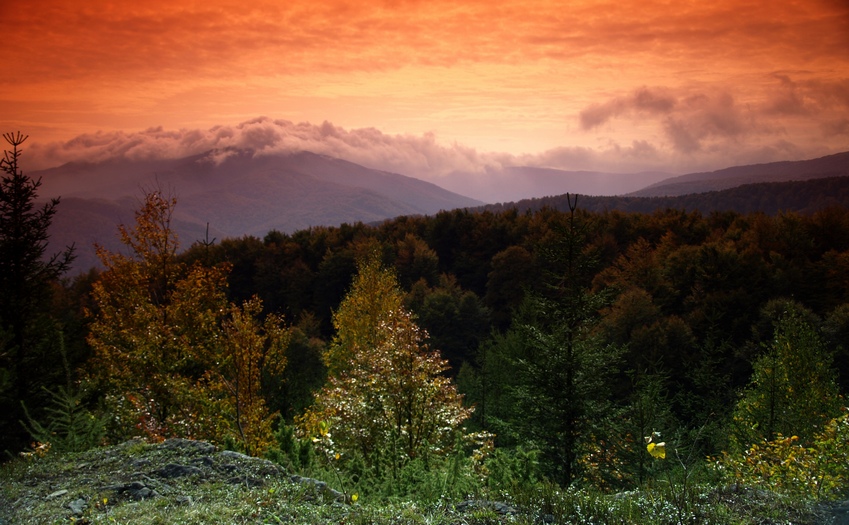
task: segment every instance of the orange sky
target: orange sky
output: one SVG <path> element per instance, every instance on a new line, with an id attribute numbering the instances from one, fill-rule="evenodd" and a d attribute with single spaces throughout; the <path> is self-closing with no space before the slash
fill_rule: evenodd
<path id="1" fill-rule="evenodd" d="M 268 148 L 307 147 L 409 175 L 436 178 L 457 168 L 478 169 L 487 164 L 524 163 L 571 169 L 688 171 L 761 161 L 809 158 L 849 149 L 849 3 L 844 0 L 654 1 L 419 1 L 349 2 L 317 0 L 164 1 L 32 0 L 0 3 L 4 46 L 3 73 L 0 77 L 1 129 L 28 133 L 32 168 L 80 158 L 98 159 L 112 154 L 179 155 L 211 146 L 260 144 Z"/>

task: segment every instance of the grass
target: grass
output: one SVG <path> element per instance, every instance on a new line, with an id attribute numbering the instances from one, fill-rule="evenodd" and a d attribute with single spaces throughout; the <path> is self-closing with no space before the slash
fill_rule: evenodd
<path id="1" fill-rule="evenodd" d="M 354 505 L 336 501 L 308 484 L 293 482 L 285 471 L 266 461 L 218 453 L 210 448 L 199 448 L 188 445 L 173 447 L 134 442 L 112 447 L 95 449 L 81 454 L 48 454 L 45 458 L 18 459 L 0 466 L 0 524 L 94 524 L 185 525 L 217 523 L 238 524 L 296 524 L 491 525 L 509 523 L 532 525 L 553 523 L 572 524 L 720 524 L 727 525 L 782 524 L 810 525 L 826 523 L 824 514 L 812 502 L 784 497 L 771 492 L 743 487 L 715 487 L 708 484 L 693 484 L 686 496 L 686 505 L 682 507 L 680 493 L 663 484 L 618 494 L 605 494 L 589 489 L 562 490 L 555 485 L 543 483 L 496 492 L 483 490 L 467 496 L 477 504 L 464 506 L 448 498 L 435 500 L 362 498 Z M 155 498 L 136 500 L 114 488 L 135 480 L 158 492 Z M 165 480 L 158 473 L 167 464 L 200 465 L 204 472 Z M 486 500 L 507 503 L 512 512 L 506 513 L 486 504 Z M 80 514 L 74 514 L 68 504 L 81 499 L 87 504 Z"/>

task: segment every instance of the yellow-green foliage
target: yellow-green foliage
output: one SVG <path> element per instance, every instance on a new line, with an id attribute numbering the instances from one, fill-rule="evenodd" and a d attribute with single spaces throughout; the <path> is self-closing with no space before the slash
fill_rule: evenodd
<path id="1" fill-rule="evenodd" d="M 787 310 L 776 323 L 774 337 L 766 352 L 755 361 L 752 379 L 734 409 L 733 418 L 732 443 L 741 449 L 760 442 L 777 440 L 778 436 L 799 435 L 800 442 L 806 445 L 810 444 L 812 437 L 821 431 L 826 422 L 838 415 L 841 402 L 832 364 L 832 358 L 818 332 L 806 319 L 799 308 L 790 304 Z"/>
<path id="2" fill-rule="evenodd" d="M 382 466 L 391 467 L 394 472 L 413 458 L 427 459 L 429 455 L 445 455 L 453 447 L 456 431 L 472 410 L 462 405 L 462 397 L 444 373 L 448 363 L 425 345 L 426 334 L 416 324 L 411 313 L 401 306 L 402 295 L 394 273 L 381 267 L 378 260 L 373 258 L 361 264 L 353 287 L 334 316 L 336 335 L 326 358 L 330 372 L 329 382 L 317 396 L 315 404 L 298 421 L 302 434 L 321 437 L 319 444 L 331 458 L 346 460 L 355 454 L 364 457 L 372 468 Z M 331 441 L 328 426 L 333 429 Z"/>
<path id="3" fill-rule="evenodd" d="M 233 436 L 249 455 L 258 455 L 269 447 L 273 440 L 272 422 L 279 414 L 270 412 L 262 394 L 264 377 L 281 374 L 286 364 L 285 351 L 290 339 L 290 331 L 284 327 L 281 317 L 274 315 L 267 316 L 264 323 L 259 322 L 263 302 L 255 296 L 240 307 L 230 304 L 228 316 L 222 323 L 222 351 L 216 365 L 206 373 L 212 392 L 220 393 L 226 402 L 222 403 Z"/>
<path id="4" fill-rule="evenodd" d="M 715 463 L 715 468 L 730 481 L 748 485 L 759 486 L 784 493 L 812 498 L 825 499 L 838 495 L 846 487 L 849 480 L 849 449 L 846 445 L 849 440 L 849 409 L 844 409 L 843 415 L 830 421 L 822 432 L 816 435 L 811 445 L 805 447 L 797 436 L 786 437 L 778 435 L 775 439 L 752 445 L 741 454 L 724 453 Z"/>

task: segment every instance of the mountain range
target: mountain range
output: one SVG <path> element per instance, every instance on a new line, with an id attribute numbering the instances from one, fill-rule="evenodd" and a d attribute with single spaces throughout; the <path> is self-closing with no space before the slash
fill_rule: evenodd
<path id="1" fill-rule="evenodd" d="M 731 167 L 711 172 L 692 173 L 663 180 L 627 195 L 635 197 L 662 197 L 677 196 L 729 189 L 743 185 L 770 182 L 783 182 L 845 176 L 849 175 L 849 152 L 845 152 L 809 160 L 777 162 Z"/>
<path id="2" fill-rule="evenodd" d="M 433 184 L 398 174 L 374 170 L 339 159 L 307 152 L 298 152 L 287 155 L 256 155 L 246 150 L 227 150 L 171 160 L 139 161 L 116 159 L 96 164 L 73 163 L 28 174 L 42 180 L 41 197 L 62 196 L 50 231 L 51 248 L 75 244 L 77 255 L 74 269 L 85 269 L 98 264 L 92 245 L 96 242 L 113 251 L 122 249 L 117 240 L 117 224 L 131 224 L 144 192 L 158 189 L 178 199 L 172 223 L 183 247 L 206 238 L 240 237 L 246 235 L 262 237 L 272 230 L 291 232 L 315 226 L 333 226 L 348 222 L 373 222 L 403 215 L 434 214 L 443 210 L 476 206 L 484 203 L 445 190 Z"/>
<path id="3" fill-rule="evenodd" d="M 138 161 L 119 158 L 99 163 L 72 163 L 27 174 L 41 180 L 40 197 L 62 197 L 50 230 L 50 253 L 74 243 L 77 255 L 74 272 L 99 265 L 92 246 L 97 243 L 115 252 L 122 249 L 117 237 L 117 224 L 131 224 L 144 192 L 158 189 L 178 199 L 172 222 L 184 249 L 197 241 L 249 235 L 261 237 L 273 230 L 289 233 L 315 226 L 335 226 L 348 222 L 375 222 L 404 215 L 431 215 L 443 210 L 481 207 L 485 202 L 409 176 L 372 169 L 343 160 L 304 151 L 273 155 L 259 155 L 249 150 L 228 149 L 177 159 Z M 712 172 L 690 174 L 674 177 L 658 172 L 625 174 L 559 170 L 518 166 L 489 171 L 488 178 L 458 173 L 441 185 L 449 188 L 473 190 L 475 198 L 502 195 L 511 190 L 515 196 L 512 201 L 558 195 L 568 192 L 622 199 L 649 199 L 652 205 L 677 206 L 673 197 L 715 191 L 749 184 L 848 176 L 849 172 L 849 151 L 812 160 L 738 166 Z M 634 190 L 614 197 L 609 188 Z M 615 208 L 603 202 L 597 206 Z"/>

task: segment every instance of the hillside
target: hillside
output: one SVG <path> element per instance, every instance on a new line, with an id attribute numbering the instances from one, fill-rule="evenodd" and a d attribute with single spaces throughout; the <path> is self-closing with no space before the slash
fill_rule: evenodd
<path id="1" fill-rule="evenodd" d="M 74 454 L 51 454 L 1 466 L 0 524 L 95 523 L 176 524 L 235 523 L 296 523 L 319 525 L 337 523 L 467 525 L 611 522 L 661 524 L 676 518 L 675 501 L 664 495 L 640 491 L 603 495 L 581 490 L 516 497 L 517 502 L 506 503 L 484 499 L 404 499 L 391 502 L 352 497 L 319 480 L 289 473 L 278 463 L 218 448 L 210 443 L 182 439 L 170 439 L 155 445 L 135 439 L 115 446 L 97 448 Z M 768 523 L 818 525 L 846 518 L 842 507 L 789 500 L 771 492 L 744 487 L 702 487 L 698 512 L 706 523 L 718 518 L 746 525 L 760 523 L 765 515 L 782 516 Z"/>
<path id="2" fill-rule="evenodd" d="M 731 211 L 741 213 L 763 212 L 769 215 L 785 212 L 811 213 L 832 206 L 849 207 L 849 177 L 834 177 L 799 181 L 746 184 L 729 189 L 677 196 L 655 197 L 622 196 L 616 197 L 580 196 L 579 208 L 589 211 L 600 212 L 614 210 L 639 213 L 651 213 L 657 210 L 674 209 L 707 213 L 719 211 Z M 566 194 L 544 198 L 523 200 L 511 204 L 483 206 L 477 209 L 493 211 L 514 207 L 521 211 L 533 211 L 548 208 L 564 211 L 569 210 Z"/>

